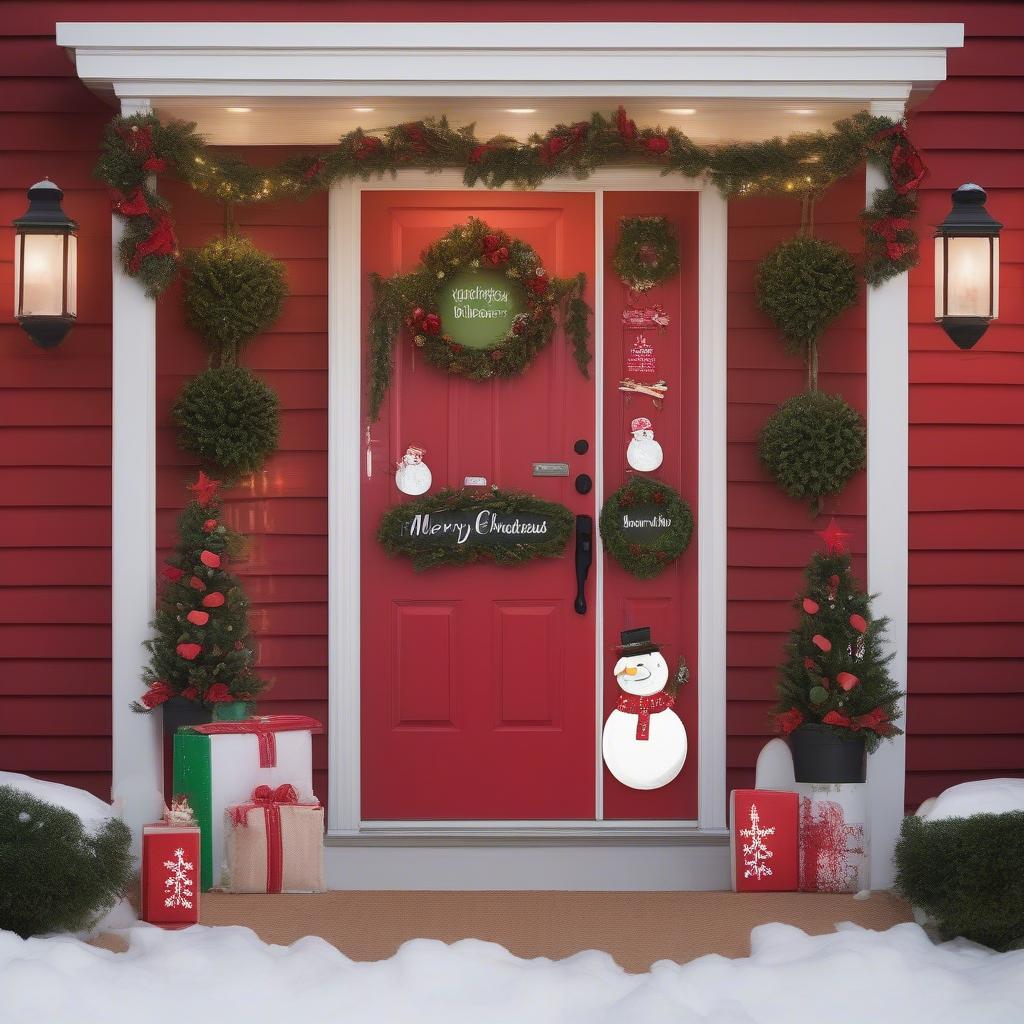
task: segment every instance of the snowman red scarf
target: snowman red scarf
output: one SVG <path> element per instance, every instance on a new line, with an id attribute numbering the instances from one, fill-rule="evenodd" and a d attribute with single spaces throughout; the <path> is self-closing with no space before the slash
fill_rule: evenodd
<path id="1" fill-rule="evenodd" d="M 650 715 L 672 708 L 675 703 L 675 698 L 663 690 L 652 695 L 646 696 L 638 696 L 619 691 L 617 710 L 638 716 L 638 720 L 636 732 L 636 741 L 649 741 Z"/>

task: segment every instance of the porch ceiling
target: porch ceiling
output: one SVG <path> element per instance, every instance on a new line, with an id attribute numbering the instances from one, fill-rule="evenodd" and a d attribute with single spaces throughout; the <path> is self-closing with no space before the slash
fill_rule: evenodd
<path id="1" fill-rule="evenodd" d="M 453 96 L 331 98 L 327 97 L 166 97 L 153 102 L 158 115 L 194 122 L 210 144 L 238 146 L 259 145 L 327 145 L 358 126 L 369 131 L 431 115 L 446 114 L 452 125 L 475 124 L 477 137 L 489 138 L 501 133 L 524 140 L 533 132 L 543 133 L 554 124 L 586 120 L 594 110 L 609 112 L 615 101 L 605 97 L 542 97 L 523 95 L 514 97 L 478 99 Z M 629 115 L 642 124 L 675 126 L 701 144 L 738 140 L 754 140 L 827 128 L 835 121 L 864 107 L 863 102 L 661 97 L 635 97 L 628 101 Z"/>

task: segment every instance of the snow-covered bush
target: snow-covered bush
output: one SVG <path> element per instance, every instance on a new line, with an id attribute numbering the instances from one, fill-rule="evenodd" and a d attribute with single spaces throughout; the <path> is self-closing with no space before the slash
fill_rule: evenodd
<path id="1" fill-rule="evenodd" d="M 0 928 L 24 937 L 58 931 L 74 931 L 87 928 L 118 901 L 125 891 L 131 875 L 131 832 L 102 802 L 81 791 L 0 772 Z M 91 803 L 106 811 L 98 813 Z"/>
<path id="2" fill-rule="evenodd" d="M 1024 946 L 1024 780 L 1001 779 L 967 783 L 948 789 L 917 816 L 905 818 L 896 851 L 897 889 L 911 902 L 933 918 L 943 939 L 961 936 L 1002 951 Z"/>

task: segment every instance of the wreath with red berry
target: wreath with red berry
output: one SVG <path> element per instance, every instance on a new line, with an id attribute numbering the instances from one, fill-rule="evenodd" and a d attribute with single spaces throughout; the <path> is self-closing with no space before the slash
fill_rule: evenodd
<path id="1" fill-rule="evenodd" d="M 586 275 L 563 279 L 548 275 L 536 251 L 527 243 L 472 217 L 468 222 L 456 226 L 422 252 L 419 266 L 411 273 L 385 278 L 372 274 L 373 300 L 369 320 L 369 353 L 368 409 L 371 420 L 376 419 L 392 378 L 394 343 L 404 334 L 429 363 L 445 372 L 475 380 L 520 376 L 554 335 L 560 320 L 580 372 L 589 378 L 589 319 L 592 312 L 584 299 Z M 487 273 L 501 277 L 518 312 L 512 316 L 507 330 L 484 348 L 460 344 L 453 336 L 454 326 L 445 322 L 440 311 L 442 292 L 456 276 Z"/>
<path id="2" fill-rule="evenodd" d="M 638 477 L 630 480 L 607 498 L 602 508 L 599 521 L 601 538 L 605 551 L 627 571 L 640 579 L 649 579 L 657 576 L 686 550 L 691 540 L 694 522 L 690 507 L 673 488 L 659 481 Z"/>
<path id="3" fill-rule="evenodd" d="M 660 216 L 623 217 L 620 223 L 620 236 L 613 255 L 613 267 L 620 278 L 632 291 L 642 292 L 650 289 L 672 277 L 680 269 L 679 243 L 675 228 L 667 218 Z"/>

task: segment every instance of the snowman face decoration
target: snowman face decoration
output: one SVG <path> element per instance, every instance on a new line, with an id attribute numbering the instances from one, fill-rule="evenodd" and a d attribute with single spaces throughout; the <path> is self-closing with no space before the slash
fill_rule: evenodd
<path id="1" fill-rule="evenodd" d="M 663 461 L 663 451 L 661 445 L 654 438 L 654 433 L 651 421 L 646 417 L 636 417 L 631 424 L 632 439 L 628 446 L 626 455 L 629 466 L 634 469 L 641 472 L 650 472 L 657 469 Z"/>
<path id="2" fill-rule="evenodd" d="M 674 700 L 663 692 L 669 676 L 668 665 L 660 652 L 647 642 L 643 652 L 621 657 L 613 669 L 621 693 L 617 708 L 611 712 L 604 727 L 602 745 L 604 760 L 610 772 L 620 783 L 634 789 L 645 790 L 660 788 L 673 780 L 682 769 L 687 753 L 686 729 L 672 707 Z M 646 628 L 638 632 L 649 633 Z"/>
<path id="3" fill-rule="evenodd" d="M 398 464 L 396 474 L 396 485 L 401 492 L 410 495 L 418 495 L 426 493 L 430 489 L 432 482 L 432 475 L 430 469 L 423 460 L 425 449 L 415 445 L 411 445 L 407 449 L 405 454 Z"/>

